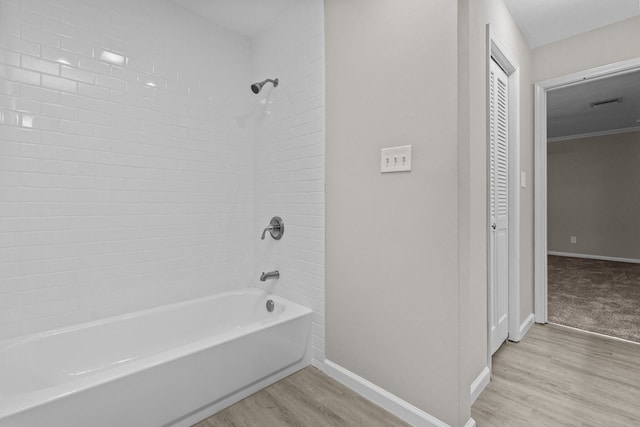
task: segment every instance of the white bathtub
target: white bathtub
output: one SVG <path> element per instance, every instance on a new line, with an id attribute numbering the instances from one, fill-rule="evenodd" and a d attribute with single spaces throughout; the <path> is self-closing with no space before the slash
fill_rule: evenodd
<path id="1" fill-rule="evenodd" d="M 99 426 L 110 427 L 130 427 L 188 426 L 309 364 L 309 344 L 311 329 L 311 310 L 257 289 L 245 289 L 46 332 L 0 344 L 0 427 L 30 427 L 42 425 L 53 427 Z M 275 301 L 275 309 L 269 313 L 266 308 L 267 299 Z"/>

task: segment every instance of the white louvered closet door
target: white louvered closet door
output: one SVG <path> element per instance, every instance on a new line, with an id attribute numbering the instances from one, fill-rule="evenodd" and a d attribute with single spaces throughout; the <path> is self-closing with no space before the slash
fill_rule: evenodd
<path id="1" fill-rule="evenodd" d="M 491 330 L 491 345 L 492 355 L 508 337 L 508 168 L 508 78 L 504 71 L 491 59 L 490 74 L 490 121 L 490 227 L 489 260 L 490 300 Z"/>

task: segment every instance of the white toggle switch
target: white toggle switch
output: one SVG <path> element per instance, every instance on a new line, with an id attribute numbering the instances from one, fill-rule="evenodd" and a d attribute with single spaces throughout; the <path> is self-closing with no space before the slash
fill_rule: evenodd
<path id="1" fill-rule="evenodd" d="M 412 145 L 402 146 L 385 148 L 381 150 L 381 171 L 382 173 L 411 171 L 411 159 Z"/>

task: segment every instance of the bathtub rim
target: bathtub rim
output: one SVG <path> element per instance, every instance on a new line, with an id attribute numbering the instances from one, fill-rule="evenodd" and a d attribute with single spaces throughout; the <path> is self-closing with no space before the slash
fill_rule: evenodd
<path id="1" fill-rule="evenodd" d="M 82 322 L 16 337 L 0 340 L 0 353 L 20 345 L 46 337 L 73 331 L 84 328 L 93 327 L 120 320 L 124 320 L 156 312 L 169 311 L 173 309 L 184 307 L 205 301 L 219 299 L 225 296 L 232 295 L 241 296 L 239 295 L 252 294 L 261 295 L 273 299 L 276 303 L 279 301 L 290 305 L 303 313 L 310 309 L 285 298 L 270 293 L 265 290 L 255 287 L 248 287 L 242 289 L 223 292 L 160 305 L 139 310 Z"/>
<path id="2" fill-rule="evenodd" d="M 187 300 L 94 320 L 36 333 L 0 342 L 0 353 L 21 345 L 43 338 L 90 327 L 95 327 L 107 323 L 129 319 L 148 314 L 183 308 L 201 302 L 218 299 L 228 295 L 256 294 L 256 296 L 269 298 L 291 308 L 277 318 L 268 322 L 255 322 L 209 337 L 191 342 L 187 344 L 135 359 L 121 365 L 112 367 L 71 381 L 16 395 L 3 398 L 0 408 L 0 422 L 5 418 L 41 405 L 47 404 L 74 394 L 88 390 L 136 373 L 145 371 L 196 353 L 204 351 L 214 346 L 240 339 L 255 332 L 299 318 L 313 315 L 311 309 L 256 287 L 250 287 Z M 298 364 L 300 360 L 293 364 Z"/>

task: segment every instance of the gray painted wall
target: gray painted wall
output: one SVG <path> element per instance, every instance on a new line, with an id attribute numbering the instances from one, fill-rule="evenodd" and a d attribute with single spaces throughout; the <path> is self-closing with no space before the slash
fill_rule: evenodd
<path id="1" fill-rule="evenodd" d="M 442 2 L 351 1 L 327 0 L 325 6 L 327 81 L 327 179 L 326 226 L 327 358 L 451 425 L 464 425 L 469 417 L 469 387 L 487 364 L 486 187 L 486 163 L 485 24 L 491 22 L 521 64 L 522 169 L 532 173 L 531 53 L 501 0 Z M 530 187 L 522 195 L 524 265 L 524 317 L 533 310 L 532 259 L 532 195 Z M 413 144 L 413 172 L 381 175 L 379 170 L 380 148 L 408 144 Z"/>
<path id="2" fill-rule="evenodd" d="M 458 289 L 457 15 L 457 2 L 408 0 L 400 2 L 385 0 L 327 0 L 325 4 L 326 52 L 326 329 L 326 350 L 327 358 L 451 425 L 462 425 L 469 419 L 459 420 L 459 365 L 460 351 Z M 413 169 L 410 173 L 380 174 L 380 148 L 413 144 Z"/>
<path id="3" fill-rule="evenodd" d="M 521 190 L 521 321 L 533 311 L 533 89 L 532 82 L 640 55 L 640 45 L 627 42 L 640 38 L 640 20 L 623 23 L 530 51 L 501 0 L 438 2 L 375 0 L 325 0 L 327 129 L 326 150 L 326 332 L 327 358 L 453 426 L 467 422 L 469 385 L 486 363 L 486 167 L 485 24 L 490 22 L 521 65 L 521 170 L 527 174 L 528 187 Z M 380 148 L 412 143 L 414 168 L 411 173 L 381 175 L 379 171 Z"/>
<path id="4" fill-rule="evenodd" d="M 623 258 L 640 259 L 640 166 L 640 132 L 629 133 L 548 143 L 548 249 L 552 251 Z M 570 243 L 570 236 L 576 236 L 577 240 L 575 244 Z"/>

